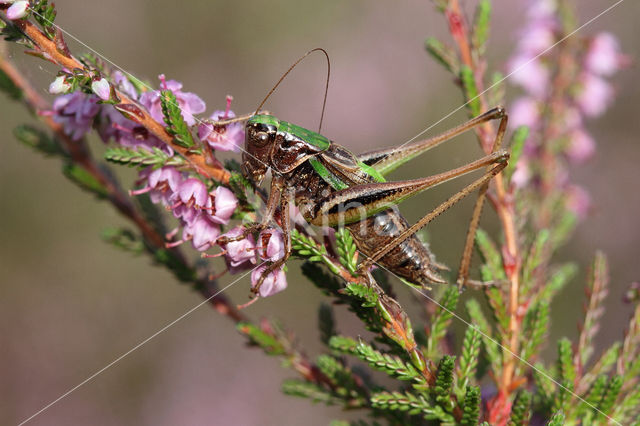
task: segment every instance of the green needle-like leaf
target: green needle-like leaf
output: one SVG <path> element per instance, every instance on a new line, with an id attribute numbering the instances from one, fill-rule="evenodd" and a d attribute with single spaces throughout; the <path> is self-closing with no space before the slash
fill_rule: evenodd
<path id="1" fill-rule="evenodd" d="M 163 90 L 160 97 L 161 105 L 165 123 L 167 124 L 167 132 L 173 136 L 176 144 L 184 148 L 194 148 L 195 142 L 187 124 L 182 115 L 181 109 L 178 103 L 176 96 L 169 90 Z"/>

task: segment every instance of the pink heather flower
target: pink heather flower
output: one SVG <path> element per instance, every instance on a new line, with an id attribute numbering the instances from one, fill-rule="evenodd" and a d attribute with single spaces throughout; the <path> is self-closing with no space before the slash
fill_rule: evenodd
<path id="1" fill-rule="evenodd" d="M 141 176 L 147 178 L 147 186 L 137 190 L 130 191 L 130 195 L 138 195 L 149 192 L 149 196 L 153 203 L 157 203 L 161 202 L 165 205 L 170 205 L 170 199 L 177 190 L 182 180 L 181 174 L 173 167 L 166 166 L 155 170 L 146 169 L 141 172 Z"/>
<path id="2" fill-rule="evenodd" d="M 533 19 L 554 19 L 557 7 L 556 0 L 540 0 L 538 1 L 530 2 L 532 3 L 527 12 L 529 16 Z"/>
<path id="3" fill-rule="evenodd" d="M 138 93 L 134 86 L 131 82 L 126 75 L 119 71 L 115 71 L 112 76 L 113 80 L 119 89 L 131 98 L 131 99 L 136 100 L 138 99 Z"/>
<path id="4" fill-rule="evenodd" d="M 241 148 L 244 142 L 244 126 L 240 123 L 231 123 L 226 126 L 218 128 L 209 123 L 205 123 L 198 126 L 198 135 L 201 141 L 205 142 L 213 149 L 224 151 L 241 152 Z M 210 120 L 215 121 L 236 117 L 233 111 L 228 110 L 227 112 L 223 111 L 216 111 L 210 116 Z"/>
<path id="5" fill-rule="evenodd" d="M 204 112 L 206 108 L 204 101 L 195 94 L 190 92 L 181 92 L 182 83 L 172 80 L 165 81 L 165 75 L 160 75 L 162 90 L 169 90 L 173 92 L 176 97 L 182 112 L 183 117 L 188 125 L 193 126 L 196 121 L 192 114 L 198 114 Z M 146 107 L 152 117 L 159 123 L 165 123 L 160 100 L 161 90 L 144 92 L 140 97 L 140 103 Z"/>
<path id="6" fill-rule="evenodd" d="M 58 76 L 49 86 L 49 93 L 54 94 L 64 94 L 68 92 L 72 87 L 66 80 L 66 76 Z"/>
<path id="7" fill-rule="evenodd" d="M 616 72 L 624 63 L 624 56 L 620 53 L 620 49 L 618 41 L 611 33 L 603 32 L 597 35 L 591 40 L 585 60 L 585 65 L 587 69 L 595 74 L 603 76 L 610 76 Z"/>
<path id="8" fill-rule="evenodd" d="M 511 79 L 515 83 L 521 86 L 530 94 L 540 98 L 544 96 L 548 89 L 550 77 L 548 69 L 538 60 L 529 55 L 522 54 L 510 60 L 508 67 Z"/>
<path id="9" fill-rule="evenodd" d="M 614 90 L 608 82 L 601 78 L 589 73 L 584 73 L 582 77 L 582 89 L 575 99 L 577 103 L 586 116 L 596 117 L 602 115 L 614 99 Z"/>
<path id="10" fill-rule="evenodd" d="M 282 232 L 279 229 L 271 228 L 262 231 L 259 235 L 258 240 L 258 254 L 261 259 L 265 261 L 270 261 L 272 262 L 283 258 L 285 253 L 284 248 L 284 241 Z"/>
<path id="11" fill-rule="evenodd" d="M 53 111 L 52 116 L 53 120 L 63 126 L 65 134 L 69 135 L 74 140 L 80 140 L 90 129 L 96 116 L 100 110 L 100 106 L 97 103 L 99 98 L 93 95 L 87 95 L 80 92 L 74 92 L 74 93 L 57 97 L 53 103 Z"/>
<path id="12" fill-rule="evenodd" d="M 227 224 L 229 221 L 238 205 L 238 201 L 235 195 L 227 188 L 223 186 L 219 186 L 209 194 L 210 198 L 209 203 L 212 207 L 211 212 L 211 220 L 216 223 L 223 224 Z"/>
<path id="13" fill-rule="evenodd" d="M 29 6 L 29 1 L 16 1 L 7 9 L 6 13 L 7 19 L 14 20 L 23 18 L 27 15 Z"/>
<path id="14" fill-rule="evenodd" d="M 259 289 L 259 293 L 261 297 L 269 297 L 287 288 L 287 283 L 285 274 L 280 267 L 266 276 Z M 267 267 L 267 264 L 263 264 L 252 271 L 251 275 L 252 287 L 255 287 L 262 274 Z"/>
<path id="15" fill-rule="evenodd" d="M 110 99 L 111 93 L 111 87 L 108 81 L 104 78 L 97 79 L 92 82 L 91 87 L 92 91 L 100 98 L 105 101 Z"/>
<path id="16" fill-rule="evenodd" d="M 567 190 L 567 208 L 571 211 L 580 219 L 585 219 L 591 209 L 591 198 L 586 190 L 580 187 L 575 185 L 571 185 Z"/>
<path id="17" fill-rule="evenodd" d="M 199 251 L 205 251 L 215 244 L 216 240 L 220 235 L 220 229 L 218 225 L 212 222 L 208 216 L 200 213 L 192 223 L 184 226 L 183 231 L 183 240 L 185 241 L 190 239 L 193 247 Z"/>
<path id="18" fill-rule="evenodd" d="M 176 193 L 178 199 L 184 204 L 200 208 L 207 205 L 208 200 L 208 193 L 206 185 L 203 182 L 196 178 L 189 178 L 181 182 Z"/>
<path id="19" fill-rule="evenodd" d="M 524 53 L 534 56 L 544 51 L 553 45 L 556 41 L 554 32 L 555 26 L 555 20 L 549 19 L 538 19 L 534 21 L 526 28 L 521 36 L 518 46 L 518 50 Z"/>
<path id="20" fill-rule="evenodd" d="M 516 128 L 523 125 L 532 128 L 532 129 L 537 127 L 540 118 L 539 105 L 535 100 L 529 97 L 521 97 L 514 102 L 509 111 L 509 123 L 512 128 Z"/>
<path id="21" fill-rule="evenodd" d="M 529 165 L 525 157 L 521 157 L 515 167 L 515 169 L 511 178 L 511 183 L 517 188 L 521 188 L 525 187 L 528 183 L 531 177 L 531 173 Z"/>
<path id="22" fill-rule="evenodd" d="M 569 134 L 570 140 L 569 145 L 565 151 L 569 160 L 575 163 L 582 163 L 592 157 L 595 152 L 596 145 L 594 139 L 586 132 L 582 129 L 576 128 Z"/>
<path id="23" fill-rule="evenodd" d="M 182 219 L 185 223 L 190 224 L 196 219 L 202 208 L 209 207 L 210 202 L 206 185 L 196 178 L 188 178 L 180 183 L 177 190 L 173 195 L 170 200 L 174 217 Z"/>
<path id="24" fill-rule="evenodd" d="M 247 234 L 247 237 L 241 240 L 228 243 L 222 246 L 226 253 L 225 259 L 230 271 L 234 273 L 247 268 L 256 263 L 255 250 L 255 242 L 253 236 Z M 242 235 L 244 228 L 240 226 L 237 226 L 226 233 L 222 236 L 234 238 Z"/>
<path id="25" fill-rule="evenodd" d="M 107 142 L 113 138 L 116 142 L 126 147 L 135 148 L 144 147 L 150 151 L 154 148 L 159 148 L 170 156 L 174 155 L 173 149 L 152 134 L 144 127 L 126 118 L 111 105 L 102 105 L 99 117 L 97 131 L 103 141 Z"/>

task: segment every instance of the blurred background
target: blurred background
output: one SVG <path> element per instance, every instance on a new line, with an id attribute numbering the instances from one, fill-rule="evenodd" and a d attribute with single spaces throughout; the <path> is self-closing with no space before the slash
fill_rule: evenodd
<path id="1" fill-rule="evenodd" d="M 312 47 L 323 47 L 331 54 L 332 74 L 323 134 L 357 152 L 402 143 L 458 107 L 464 100 L 448 74 L 425 53 L 422 42 L 429 35 L 449 41 L 444 20 L 428 1 L 381 2 L 288 0 L 227 2 L 193 1 L 59 0 L 57 24 L 135 76 L 155 82 L 159 73 L 180 81 L 207 102 L 207 113 L 223 108 L 226 94 L 234 95 L 233 109 L 239 114 L 252 111 L 293 60 Z M 35 154 L 16 142 L 11 131 L 17 124 L 35 122 L 21 107 L 2 96 L 0 103 L 0 360 L 0 424 L 13 424 L 25 419 L 203 300 L 200 295 L 175 282 L 166 271 L 152 267 L 147 257 L 133 258 L 101 242 L 99 235 L 103 228 L 124 223 L 108 205 L 96 202 L 67 181 L 59 171 L 60 163 Z M 354 415 L 280 394 L 280 381 L 295 374 L 255 349 L 247 349 L 230 322 L 205 305 L 47 410 L 30 423 L 46 425 L 69 424 L 326 424 L 331 418 L 348 418 Z M 617 101 L 604 117 L 587 124 L 598 143 L 598 154 L 590 162 L 571 171 L 573 180 L 591 193 L 594 209 L 556 260 L 575 260 L 582 270 L 554 305 L 551 341 L 564 335 L 575 339 L 581 312 L 585 271 L 596 249 L 602 249 L 610 259 L 612 288 L 598 344 L 605 345 L 621 336 L 632 309 L 620 300 L 629 283 L 640 278 L 640 204 L 639 89 L 636 66 L 616 75 Z M 318 340 L 316 309 L 323 296 L 299 276 L 299 262 L 292 261 L 286 291 L 251 306 L 246 313 L 253 318 L 276 317 L 296 331 L 301 345 L 312 358 L 323 350 Z M 326 66 L 320 54 L 301 63 L 266 105 L 278 117 L 314 129 L 319 119 Z M 496 0 L 488 56 L 492 67 L 503 70 L 524 17 L 524 1 Z M 430 243 L 439 260 L 456 268 L 472 204 L 467 201 L 438 219 L 429 230 Z M 442 147 L 393 175 L 398 178 L 413 178 L 458 166 L 480 154 L 473 137 L 463 137 Z M 640 3 L 626 1 L 582 31 L 593 34 L 605 28 L 619 37 L 623 51 L 638 58 L 640 29 L 636 23 Z M 12 49 L 13 58 L 44 94 L 57 69 Z M 400 206 L 412 222 L 461 185 L 455 183 L 427 193 Z M 611 5 L 610 1 L 580 0 L 579 19 L 583 23 Z M 238 303 L 246 302 L 250 285 L 248 277 L 226 291 Z M 339 310 L 339 330 L 355 334 L 361 331 L 347 313 Z M 431 130 L 430 135 L 451 127 L 467 117 L 464 109 Z M 417 305 L 407 288 L 395 283 L 401 302 L 411 310 Z M 482 226 L 495 229 L 495 219 L 487 208 Z M 66 37 L 74 54 L 86 53 L 86 48 Z M 118 168 L 127 186 L 132 182 L 133 172 Z M 520 92 L 508 85 L 507 95 L 511 100 Z M 225 276 L 220 283 L 222 287 L 237 277 Z M 101 155 L 101 143 L 95 139 L 96 155 Z M 550 360 L 555 356 L 553 349 L 546 351 Z"/>

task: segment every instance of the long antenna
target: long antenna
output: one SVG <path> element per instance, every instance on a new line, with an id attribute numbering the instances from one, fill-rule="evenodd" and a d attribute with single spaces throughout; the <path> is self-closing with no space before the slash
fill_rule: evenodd
<path id="1" fill-rule="evenodd" d="M 262 101 L 257 108 L 254 115 L 257 115 L 265 103 L 288 74 L 304 59 L 312 53 L 316 51 L 321 51 L 325 56 L 327 60 L 327 76 L 321 116 L 318 131 L 319 133 L 321 130 L 325 109 L 328 91 L 330 75 L 330 61 L 329 56 L 325 49 L 321 48 L 315 48 L 310 50 L 303 55 L 292 64 L 289 68 L 281 77 L 278 81 Z"/>

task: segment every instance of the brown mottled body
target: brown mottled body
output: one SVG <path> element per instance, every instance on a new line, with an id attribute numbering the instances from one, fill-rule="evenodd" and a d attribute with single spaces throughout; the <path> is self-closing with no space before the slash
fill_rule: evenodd
<path id="1" fill-rule="evenodd" d="M 438 273 L 442 267 L 435 262 L 433 254 L 414 234 L 379 260 L 380 265 L 414 284 L 427 287 L 431 284 L 447 283 Z M 344 227 L 350 231 L 360 252 L 366 257 L 370 257 L 381 248 L 390 244 L 404 231 L 409 228 L 409 224 L 395 205 L 371 216 L 363 217 L 352 223 L 345 223 Z M 336 191 L 315 172 L 309 163 L 305 163 L 284 176 L 290 187 L 295 188 L 295 202 L 300 208 L 302 214 L 309 223 L 322 224 L 320 207 L 328 197 Z M 376 184 L 375 180 L 359 169 L 356 157 L 344 148 L 336 144 L 332 144 L 330 149 L 317 157 L 326 167 L 343 181 L 351 186 L 369 183 Z M 341 204 L 332 208 L 329 213 L 338 216 L 347 211 L 354 200 L 350 199 L 346 206 Z M 336 157 L 341 162 L 338 168 L 336 164 Z M 341 220 L 337 222 L 349 222 L 349 219 Z M 372 200 L 361 200 L 361 204 Z"/>

